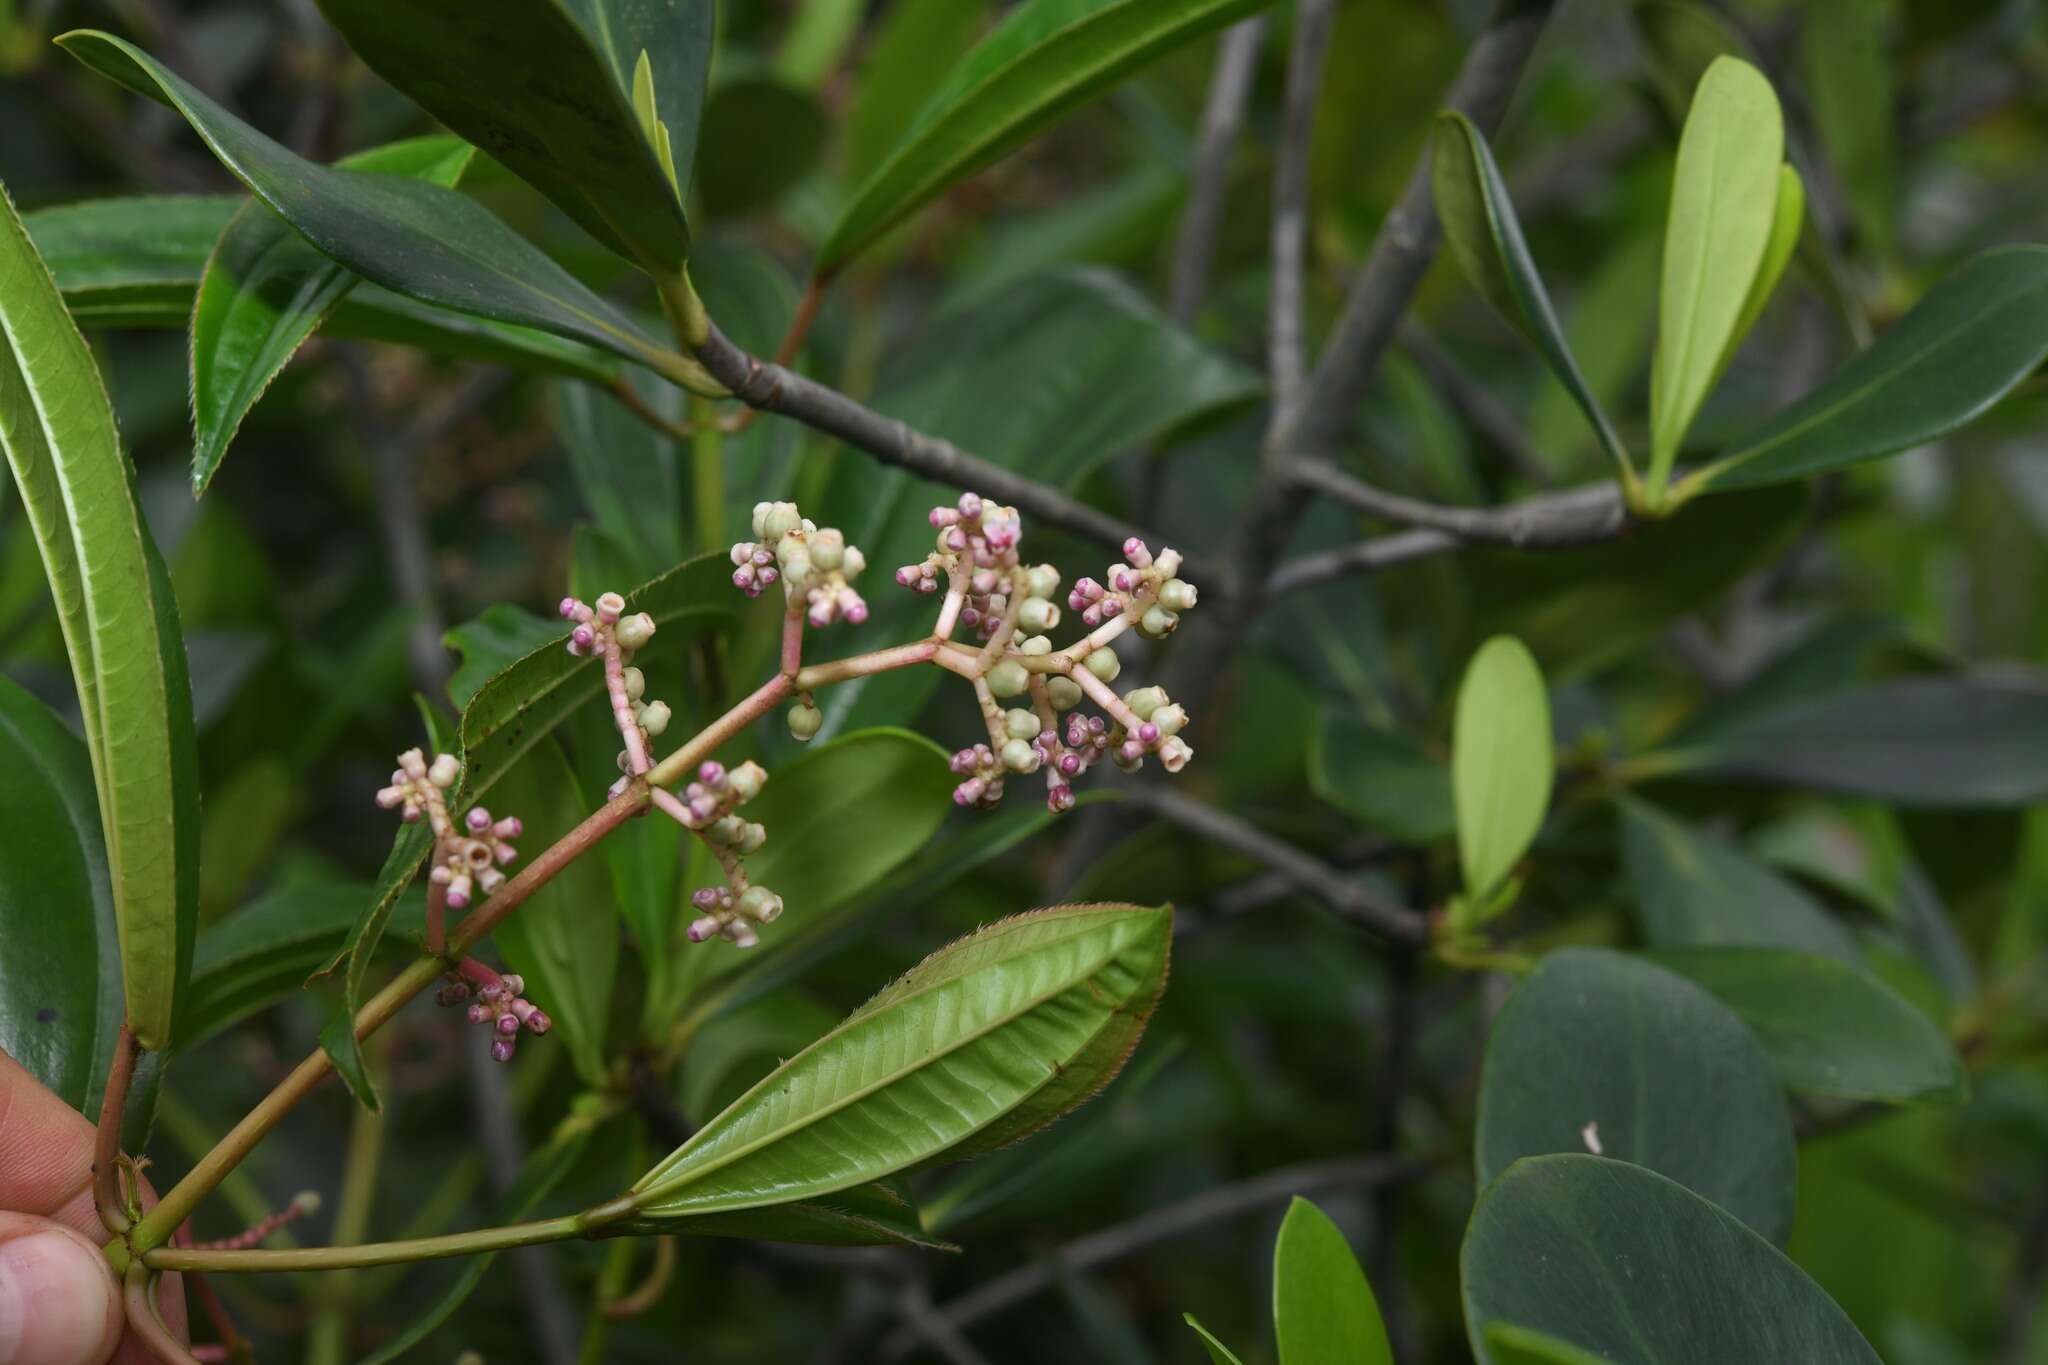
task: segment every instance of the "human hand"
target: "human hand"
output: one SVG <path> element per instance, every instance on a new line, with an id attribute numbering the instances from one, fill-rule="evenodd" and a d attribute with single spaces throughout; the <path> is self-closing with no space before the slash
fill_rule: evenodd
<path id="1" fill-rule="evenodd" d="M 120 1287 L 99 1244 L 105 1236 L 95 1208 L 92 1186 L 93 1126 L 5 1053 L 0 1051 L 0 1365 L 99 1365 L 110 1360 L 126 1365 L 148 1365 L 155 1357 L 126 1326 Z M 182 1291 L 175 1276 L 166 1276 L 158 1297 L 165 1320 L 182 1339 L 185 1323 Z"/>

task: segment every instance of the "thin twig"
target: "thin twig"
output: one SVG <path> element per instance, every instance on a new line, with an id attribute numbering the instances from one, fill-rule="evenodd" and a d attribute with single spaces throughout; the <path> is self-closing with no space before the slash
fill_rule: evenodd
<path id="1" fill-rule="evenodd" d="M 1072 1241 L 1049 1256 L 995 1278 L 935 1309 L 935 1318 L 962 1329 L 1031 1298 L 1053 1286 L 1062 1276 L 1077 1274 L 1133 1254 L 1159 1242 L 1248 1214 L 1293 1196 L 1336 1187 L 1368 1187 L 1408 1179 L 1428 1169 L 1427 1160 L 1368 1156 L 1293 1165 L 1236 1183 L 1212 1187 L 1182 1201 Z M 907 1332 L 898 1332 L 883 1343 L 882 1361 L 899 1360 L 916 1345 Z"/>
<path id="2" fill-rule="evenodd" d="M 1300 461 L 1284 471 L 1293 482 L 1370 515 L 1412 527 L 1442 531 L 1463 541 L 1504 545 L 1522 549 L 1570 547 L 1613 540 L 1627 534 L 1634 524 L 1614 483 L 1600 483 L 1491 508 L 1469 508 L 1432 503 L 1379 489 L 1323 461 Z"/>
<path id="3" fill-rule="evenodd" d="M 1241 133 L 1268 18 L 1262 13 L 1239 22 L 1223 34 L 1201 118 L 1187 204 L 1180 226 L 1168 292 L 1170 315 L 1182 326 L 1191 326 L 1200 313 L 1209 280 L 1226 199 L 1232 153 Z"/>
<path id="4" fill-rule="evenodd" d="M 928 479 L 977 492 L 1061 528 L 1118 547 L 1133 536 L 1159 544 L 1144 528 L 1108 515 L 1052 487 L 1007 470 L 877 412 L 835 390 L 785 368 L 749 355 L 713 326 L 695 355 L 712 375 L 751 407 L 783 415 L 843 440 L 887 464 L 896 465 Z M 1227 596 L 1232 586 L 1220 565 L 1189 554 L 1182 575 L 1208 595 Z"/>
<path id="5" fill-rule="evenodd" d="M 1398 343 L 1441 397 L 1492 446 L 1505 455 L 1518 474 L 1540 487 L 1554 483 L 1551 471 L 1527 441 L 1520 422 L 1482 384 L 1474 380 L 1425 327 L 1411 320 L 1403 323 L 1397 335 Z"/>
<path id="6" fill-rule="evenodd" d="M 1302 890 L 1316 896 L 1340 914 L 1400 943 L 1421 944 L 1429 939 L 1426 915 L 1381 897 L 1318 858 L 1236 816 L 1162 786 L 1147 784 L 1129 787 L 1127 797 L 1158 816 L 1283 874 Z"/>
<path id="7" fill-rule="evenodd" d="M 1299 0 L 1295 18 L 1274 179 L 1271 253 L 1272 277 L 1269 293 L 1269 377 L 1275 413 L 1286 414 L 1300 401 L 1307 376 L 1304 306 L 1311 138 L 1335 7 L 1334 0 Z"/>
<path id="8" fill-rule="evenodd" d="M 921 1283 L 908 1286 L 899 1297 L 898 1310 L 908 1330 L 937 1353 L 950 1365 L 991 1365 L 988 1359 L 967 1340 L 957 1325 L 934 1311 L 926 1286 Z"/>
<path id="9" fill-rule="evenodd" d="M 1271 596 L 1357 573 L 1368 573 L 1459 549 L 1467 543 L 1455 536 L 1433 529 L 1411 529 L 1290 561 L 1275 572 L 1266 585 L 1266 595 Z"/>

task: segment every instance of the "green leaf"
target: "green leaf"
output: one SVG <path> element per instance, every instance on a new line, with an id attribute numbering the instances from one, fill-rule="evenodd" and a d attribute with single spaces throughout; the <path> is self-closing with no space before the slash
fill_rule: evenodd
<path id="1" fill-rule="evenodd" d="M 1115 1074 L 1142 1031 L 1163 988 L 1170 940 L 1171 909 L 1098 904 L 1036 911 L 996 923 L 934 954 L 856 1011 L 840 1027 L 780 1067 L 651 1170 L 633 1189 L 643 1219 L 674 1219 L 818 1198 L 947 1157 L 965 1157 L 1021 1137 L 1074 1108 Z"/>
<path id="2" fill-rule="evenodd" d="M 493 1223 L 507 1224 L 527 1218 L 574 1172 L 596 1130 L 608 1115 L 603 1106 L 586 1100 L 578 1102 L 521 1169 L 517 1178 L 500 1194 L 493 1211 Z M 465 1302 L 481 1283 L 500 1253 L 494 1251 L 467 1258 L 454 1282 L 417 1322 L 364 1358 L 361 1365 L 387 1365 L 417 1348 Z"/>
<path id="3" fill-rule="evenodd" d="M 1514 991 L 1493 1026 L 1483 1063 L 1476 1124 L 1475 1175 L 1483 1189 L 1521 1158 L 1547 1153 L 1588 1151 L 1653 1169 L 1712 1199 L 1774 1242 L 1783 1242 L 1792 1222 L 1795 1152 L 1786 1102 L 1764 1052 L 1737 1016 L 1706 992 L 1670 971 L 1606 949 L 1565 949 L 1550 954 Z"/>
<path id="4" fill-rule="evenodd" d="M 384 930 L 398 901 L 431 853 L 435 838 L 425 820 L 402 825 L 371 892 L 367 906 L 362 908 L 341 947 L 311 975 L 318 977 L 344 966 L 342 1014 L 324 1027 L 319 1039 L 348 1086 L 364 1106 L 375 1113 L 381 1107 L 352 1022 L 361 1003 L 368 972 L 378 953 Z"/>
<path id="5" fill-rule="evenodd" d="M 1729 354 L 1742 339 L 1737 326 L 1772 243 L 1784 153 L 1782 117 L 1774 90 L 1758 70 L 1737 57 L 1717 57 L 1701 79 L 1681 138 L 1666 229 L 1658 334 L 1651 385 L 1652 458 L 1648 478 L 1650 502 L 1657 503 L 1685 436 Z"/>
<path id="6" fill-rule="evenodd" d="M 1710 734 L 1642 760 L 1647 772 L 1686 778 L 1751 778 L 1923 807 L 2020 807 L 2048 799 L 2048 690 L 1966 677 L 1918 676 L 1792 699 L 1770 708 L 1733 718 Z"/>
<path id="7" fill-rule="evenodd" d="M 464 705 L 461 730 L 467 794 L 478 798 L 529 748 L 554 730 L 573 710 L 603 692 L 602 668 L 592 661 L 568 655 L 563 646 L 568 632 L 564 630 L 499 670 Z M 714 629 L 736 617 L 739 597 L 730 584 L 731 560 L 722 553 L 701 555 L 626 594 L 628 613 L 646 611 L 669 636 L 656 635 L 655 646 L 673 649 L 677 637 L 688 638 L 700 630 Z M 683 681 L 649 676 L 648 683 L 654 695 Z M 464 639 L 467 628 L 458 628 L 450 642 Z"/>
<path id="8" fill-rule="evenodd" d="M 817 1198 L 770 1206 L 692 1216 L 679 1222 L 664 1218 L 646 1219 L 624 1225 L 649 1233 L 728 1237 L 828 1246 L 906 1245 L 939 1250 L 959 1249 L 927 1233 L 906 1187 L 896 1180 L 867 1183 Z"/>
<path id="9" fill-rule="evenodd" d="M 1501 1322 L 1487 1324 L 1484 1335 L 1493 1365 L 1608 1365 L 1603 1357 L 1593 1355 L 1547 1334 Z"/>
<path id="10" fill-rule="evenodd" d="M 206 261 L 223 230 L 247 200 L 240 195 L 143 196 L 98 200 L 36 210 L 23 215 L 24 224 L 64 295 L 68 307 L 79 324 L 185 326 L 190 318 L 195 291 Z"/>
<path id="11" fill-rule="evenodd" d="M 1201 1338 L 1213 1365 L 1242 1365 L 1241 1359 L 1205 1328 L 1192 1313 L 1183 1313 L 1185 1323 Z"/>
<path id="12" fill-rule="evenodd" d="M 1433 168 L 1434 198 L 1447 243 L 1469 281 L 1537 348 L 1539 354 L 1580 408 L 1619 472 L 1631 471 L 1630 456 L 1579 367 L 1525 241 L 1504 182 L 1484 135 L 1462 112 L 1447 111 L 1437 119 Z"/>
<path id="13" fill-rule="evenodd" d="M 1026 0 L 952 70 L 944 83 L 931 95 L 881 166 L 852 197 L 820 249 L 814 272 L 828 278 L 879 236 L 959 180 L 991 164 L 1064 115 L 1162 54 L 1260 8 L 1263 0 Z"/>
<path id="14" fill-rule="evenodd" d="M 641 579 L 653 577 L 684 559 L 682 482 L 678 470 L 677 441 L 636 418 L 617 397 L 581 383 L 559 383 L 549 386 L 549 408 L 566 449 L 577 487 L 598 526 L 623 546 Z M 684 417 L 682 395 L 672 388 L 641 394 L 644 402 L 678 421 Z"/>
<path id="15" fill-rule="evenodd" d="M 826 112 L 815 97 L 766 74 L 723 80 L 709 100 L 704 113 L 703 142 L 697 165 L 698 188 L 705 213 L 712 218 L 735 217 L 768 207 L 811 172 L 824 148 L 829 127 Z"/>
<path id="16" fill-rule="evenodd" d="M 457 708 L 465 708 L 486 684 L 518 660 L 551 644 L 560 649 L 560 618 L 546 619 L 514 603 L 493 603 L 474 618 L 449 629 L 442 640 L 445 646 L 458 654 L 461 660 L 448 682 L 448 695 Z"/>
<path id="17" fill-rule="evenodd" d="M 1603 1360 L 1642 1365 L 1703 1365 L 1707 1362 L 1798 1362 L 1802 1365 L 1879 1365 L 1879 1359 L 1842 1311 L 1800 1268 L 1733 1216 L 1654 1171 L 1585 1155 L 1552 1155 L 1521 1160 L 1483 1195 L 1471 1218 L 1460 1257 L 1467 1331 L 1479 1365 L 1509 1365 L 1513 1358 L 1495 1352 L 1485 1329 L 1501 1321 L 1542 1332 Z"/>
<path id="18" fill-rule="evenodd" d="M 378 285 L 440 307 L 554 333 L 640 363 L 678 381 L 694 368 L 641 333 L 633 322 L 476 202 L 454 191 L 404 177 L 378 176 L 332 168 L 305 160 L 248 126 L 131 44 L 95 30 L 77 30 L 59 37 L 59 45 L 103 75 L 180 111 L 224 165 L 318 250 Z"/>
<path id="19" fill-rule="evenodd" d="M 669 85 L 662 113 L 686 159 L 693 145 L 711 39 L 711 5 L 704 0 L 633 4 L 620 0 L 509 0 L 483 8 L 461 0 L 319 0 L 322 12 L 369 67 L 444 124 L 538 189 L 602 244 L 653 272 L 675 274 L 689 254 L 690 234 L 678 195 L 630 103 L 632 71 L 642 49 L 660 55 L 654 74 L 658 98 Z"/>
<path id="20" fill-rule="evenodd" d="M 2048 351 L 2048 247 L 2014 246 L 1981 253 L 1934 285 L 1907 315 L 1818 386 L 1685 481 L 1703 491 L 1751 487 L 1804 478 L 1927 443 L 1976 419 L 2036 369 Z"/>
<path id="21" fill-rule="evenodd" d="M 1898 118 L 1891 38 L 1894 7 L 1891 0 L 1848 0 L 1815 8 L 1801 28 L 1800 66 L 1819 139 L 1826 150 L 1829 166 L 1841 184 L 1863 253 L 1877 262 L 1885 262 L 1896 248 L 1898 192 Z"/>
<path id="22" fill-rule="evenodd" d="M 277 890 L 254 901 L 206 928 L 197 939 L 188 1005 L 181 1013 L 175 1047 L 183 1051 L 249 1016 L 302 991 L 309 976 L 334 959 L 372 898 L 372 888 L 366 884 L 318 882 Z M 419 919 L 419 906 L 413 907 L 412 918 Z"/>
<path id="23" fill-rule="evenodd" d="M 1808 894 L 1724 838 L 1684 823 L 1639 798 L 1619 797 L 1623 862 L 1644 937 L 1659 947 L 1749 945 L 1799 949 L 1855 963 L 1860 958 L 1854 940 L 1845 927 Z"/>
<path id="24" fill-rule="evenodd" d="M 142 520 L 109 399 L 91 355 L 4 192 L 0 192 L 0 438 L 48 579 L 80 703 L 83 728 L 97 789 L 121 949 L 127 1019 L 145 1048 L 160 1049 L 170 1041 L 175 1005 L 189 970 L 197 912 L 198 830 L 195 740 L 183 645 L 167 576 Z"/>
<path id="25" fill-rule="evenodd" d="M 1373 829 L 1403 843 L 1427 844 L 1451 835 L 1456 828 L 1450 771 L 1407 735 L 1368 724 L 1339 706 L 1326 710 L 1312 740 L 1308 758 L 1309 781 L 1316 794 Z"/>
<path id="26" fill-rule="evenodd" d="M 868 180 L 960 57 L 968 51 L 985 25 L 990 10 L 984 0 L 900 0 L 885 12 L 867 43 L 846 123 L 846 174 L 855 184 Z"/>
<path id="27" fill-rule="evenodd" d="M 1497 636 L 1483 644 L 1470 663 L 1459 691 L 1454 725 L 1452 779 L 1462 873 L 1467 901 L 1482 903 L 1511 872 L 1539 831 L 1549 804 L 1553 775 L 1553 739 L 1548 696 L 1541 672 L 1525 646 L 1513 637 Z"/>
<path id="28" fill-rule="evenodd" d="M 1747 336 L 1770 301 L 1800 241 L 1805 207 L 1805 189 L 1797 171 L 1788 164 L 1780 167 L 1776 202 L 1765 253 L 1733 329 L 1730 342 L 1720 357 L 1710 387 L 1724 374 L 1743 338 Z"/>
<path id="29" fill-rule="evenodd" d="M 1953 1044 L 1928 1016 L 1876 977 L 1834 959 L 1771 948 L 1672 948 L 1648 954 L 1651 960 L 1690 979 L 1734 1010 L 1760 1041 L 1783 1083 L 1794 1090 L 1847 1099 L 1906 1103 L 1959 1101 L 1968 1091 L 1967 1073 Z"/>
<path id="30" fill-rule="evenodd" d="M 90 759 L 85 746 L 39 699 L 0 676 L 0 942 L 0 1048 L 68 1104 L 95 1117 L 122 1017 L 121 969 L 115 913 Z"/>
<path id="31" fill-rule="evenodd" d="M 715 4 L 708 0 L 563 0 L 608 62 L 619 89 L 632 98 L 637 94 L 640 66 L 645 63 L 655 112 L 668 137 L 668 171 L 678 194 L 687 192 L 693 180 L 693 163 L 704 141 L 700 129 L 714 47 Z"/>
<path id="32" fill-rule="evenodd" d="M 1298 1196 L 1292 1200 L 1277 1237 L 1274 1253 L 1274 1315 L 1280 1365 L 1316 1365 L 1341 1361 L 1348 1365 L 1392 1365 L 1393 1357 L 1373 1292 L 1340 1229 L 1312 1203 Z"/>
<path id="33" fill-rule="evenodd" d="M 230 219 L 208 261 L 198 288 L 191 323 L 191 390 L 195 436 L 191 470 L 195 494 L 204 492 L 242 421 L 301 344 L 312 334 L 359 277 L 313 249 L 285 221 L 259 202 L 249 201 Z M 433 136 L 396 143 L 344 159 L 339 167 L 358 172 L 410 176 L 453 189 L 475 151 L 457 138 Z"/>
<path id="34" fill-rule="evenodd" d="M 511 968 L 526 979 L 528 996 L 553 1019 L 550 1037 L 561 1035 L 581 1079 L 594 1088 L 604 1083 L 606 1067 L 605 1039 L 619 947 L 618 918 L 605 865 L 598 859 L 586 857 L 572 861 L 496 929 L 493 936 Z M 491 800 L 495 816 L 518 815 L 525 827 L 519 850 L 528 859 L 557 842 L 588 814 L 576 775 L 558 744 L 550 740 L 538 743 L 496 783 Z"/>

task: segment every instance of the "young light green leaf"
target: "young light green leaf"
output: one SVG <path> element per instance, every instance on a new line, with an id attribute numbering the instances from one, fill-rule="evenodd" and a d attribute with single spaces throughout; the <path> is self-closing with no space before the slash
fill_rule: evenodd
<path id="1" fill-rule="evenodd" d="M 1725 372 L 1741 342 L 1755 325 L 1776 289 L 1799 243 L 1804 220 L 1805 196 L 1804 186 L 1796 170 L 1788 164 L 1780 167 L 1777 200 L 1764 256 L 1716 369 L 1712 383 L 1717 381 Z"/>
<path id="2" fill-rule="evenodd" d="M 1078 1105 L 1114 1075 L 1135 1044 L 1165 984 L 1172 911 L 1123 905 L 1081 905 L 1032 912 L 996 923 L 934 954 L 856 1011 L 841 1026 L 773 1072 L 648 1173 L 631 1191 L 643 1220 L 674 1219 L 817 1199 L 937 1160 L 968 1156 L 1022 1137 Z"/>
<path id="3" fill-rule="evenodd" d="M 1605 450 L 1624 477 L 1632 472 L 1631 458 L 1580 369 L 1529 251 L 1503 180 L 1484 135 L 1464 114 L 1451 110 L 1437 116 L 1433 180 L 1437 210 L 1448 246 L 1470 282 L 1529 340 L 1583 412 Z"/>
<path id="4" fill-rule="evenodd" d="M 143 522 L 109 399 L 92 357 L 4 191 L 0 191 L 0 440 L 49 582 L 76 688 L 97 790 L 120 942 L 128 1023 L 144 1048 L 159 1049 L 170 1043 L 176 1004 L 188 972 L 197 914 L 198 826 L 195 740 L 183 642 L 167 577 Z"/>
<path id="5" fill-rule="evenodd" d="M 694 99 L 701 99 L 703 63 L 709 59 L 711 7 L 708 3 L 625 4 L 614 0 L 506 0 L 484 8 L 459 0 L 319 0 L 322 12 L 369 67 L 459 135 L 483 149 L 546 196 L 602 244 L 655 273 L 674 274 L 687 258 L 691 237 L 677 192 L 628 100 L 630 74 L 640 52 L 692 48 L 698 61 Z M 621 35 L 616 51 L 600 41 L 608 19 L 631 20 L 630 11 L 645 17 L 654 31 Z M 686 148 L 694 147 L 696 123 L 670 126 Z M 666 65 L 651 75 L 657 89 L 671 72 Z"/>
<path id="6" fill-rule="evenodd" d="M 1920 807 L 2027 806 L 2048 798 L 2048 690 L 2013 682 L 1965 677 L 1920 676 L 1894 679 L 1851 689 L 1792 697 L 1777 705 L 1736 717 L 1708 733 L 1642 760 L 1644 771 L 1691 779 L 1753 778 Z"/>
<path id="7" fill-rule="evenodd" d="M 1192 1313 L 1183 1313 L 1184 1322 L 1201 1338 L 1213 1365 L 1242 1365 L 1240 1358 L 1204 1327 Z"/>
<path id="8" fill-rule="evenodd" d="M 1542 674 L 1526 647 L 1512 637 L 1496 636 L 1481 646 L 1469 665 L 1458 695 L 1453 735 L 1452 780 L 1462 874 L 1468 902 L 1481 903 L 1502 883 L 1531 844 L 1548 809 L 1553 777 L 1553 740 L 1548 697 Z"/>
<path id="9" fill-rule="evenodd" d="M 1609 1365 L 1605 1360 L 1548 1334 L 1501 1322 L 1486 1325 L 1484 1337 L 1491 1354 L 1492 1365 Z"/>
<path id="10" fill-rule="evenodd" d="M 1298 1196 L 1292 1200 L 1277 1237 L 1274 1254 L 1273 1307 L 1280 1365 L 1313 1365 L 1341 1361 L 1349 1365 L 1392 1365 L 1393 1357 L 1374 1294 L 1341 1231 L 1317 1206 Z"/>
<path id="11" fill-rule="evenodd" d="M 2048 247 L 2016 246 L 1984 252 L 1941 280 L 1898 322 L 1816 388 L 1685 481 L 1682 487 L 1710 491 L 1758 486 L 1803 478 L 1925 444 L 1976 419 L 2032 373 L 2048 353 Z"/>
<path id="12" fill-rule="evenodd" d="M 115 913 L 90 759 L 85 746 L 46 705 L 11 681 L 0 676 L 0 943 L 0 1049 L 66 1102 L 96 1117 L 97 1102 L 113 1053 L 122 1011 L 121 966 Z"/>
<path id="13" fill-rule="evenodd" d="M 1686 433 L 1739 336 L 1736 327 L 1773 237 L 1784 152 L 1782 117 L 1774 90 L 1757 69 L 1735 57 L 1717 57 L 1702 77 L 1681 137 L 1666 233 L 1658 333 L 1651 388 L 1652 457 L 1646 483 L 1650 505 L 1658 505 Z"/>
<path id="14" fill-rule="evenodd" d="M 184 116 L 223 164 L 317 249 L 367 279 L 398 293 L 455 311 L 538 328 L 646 365 L 678 383 L 702 383 L 697 366 L 647 338 L 633 322 L 479 204 L 459 193 L 405 177 L 367 175 L 310 163 L 250 127 L 130 43 L 97 31 L 78 29 L 57 39 L 73 56 L 117 82 L 169 105 Z"/>
<path id="15" fill-rule="evenodd" d="M 192 459 L 194 495 L 204 492 L 242 421 L 280 370 L 360 277 L 315 250 L 272 210 L 252 199 L 231 218 L 210 255 L 200 281 L 191 318 L 191 392 L 195 438 Z M 475 149 L 448 136 L 431 136 L 388 145 L 343 160 L 338 166 L 352 171 L 411 176 L 452 189 L 469 163 Z"/>
<path id="16" fill-rule="evenodd" d="M 511 968 L 526 979 L 527 993 L 554 1021 L 550 1039 L 559 1034 L 585 1084 L 602 1086 L 606 1069 L 605 1035 L 619 950 L 618 915 L 603 862 L 587 857 L 572 862 L 533 895 L 493 935 Z M 558 744 L 548 738 L 534 745 L 494 786 L 491 801 L 497 815 L 516 815 L 525 825 L 520 851 L 530 854 L 548 848 L 588 815 L 577 776 Z"/>
<path id="17" fill-rule="evenodd" d="M 1718 947 L 1666 949 L 1647 954 L 1652 961 L 1693 981 L 1735 1011 L 1760 1041 L 1782 1081 L 1792 1089 L 1836 1098 L 1904 1103 L 1954 1101 L 1968 1093 L 1967 1073 L 1954 1045 L 1926 1014 L 1875 976 L 1831 958 L 1771 948 Z"/>
<path id="18" fill-rule="evenodd" d="M 864 247 L 954 183 L 997 160 L 1059 118 L 1158 56 L 1259 8 L 1264 0 L 1026 0 L 960 62 L 924 105 L 888 157 L 848 203 L 820 250 L 814 269 L 819 278 L 830 277 Z"/>
<path id="19" fill-rule="evenodd" d="M 1510 1365 L 1515 1358 L 1495 1351 L 1487 1326 L 1507 1322 L 1571 1343 L 1596 1359 L 1642 1365 L 1696 1365 L 1700 1362 L 1799 1362 L 1803 1365 L 1880 1365 L 1879 1359 L 1840 1308 L 1792 1261 L 1732 1215 L 1652 1170 L 1586 1155 L 1550 1155 L 1521 1160 L 1484 1193 L 1472 1215 L 1460 1257 L 1467 1332 L 1479 1365 Z"/>
<path id="20" fill-rule="evenodd" d="M 1774 1242 L 1782 1242 L 1791 1227 L 1795 1165 L 1793 1135 L 1784 1097 L 1762 1049 L 1735 1014 L 1702 989 L 1660 967 L 1604 949 L 1565 949 L 1552 953 L 1517 987 L 1492 1027 L 1481 1075 L 1475 1145 L 1475 1176 L 1482 1189 L 1521 1158 L 1543 1153 L 1587 1151 L 1657 1170 L 1727 1209 Z"/>
<path id="21" fill-rule="evenodd" d="M 1724 838 L 1681 821 L 1637 797 L 1618 798 L 1623 864 L 1645 939 L 1657 946 L 1755 945 L 1798 949 L 1852 963 L 1861 960 L 1854 939 L 1844 926 L 1806 892 Z"/>

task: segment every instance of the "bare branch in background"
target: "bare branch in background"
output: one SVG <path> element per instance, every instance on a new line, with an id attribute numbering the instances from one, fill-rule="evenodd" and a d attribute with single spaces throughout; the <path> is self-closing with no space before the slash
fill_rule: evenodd
<path id="1" fill-rule="evenodd" d="M 1191 326 L 1199 314 L 1207 289 L 1228 187 L 1231 157 L 1241 134 L 1268 18 L 1262 12 L 1231 27 L 1222 38 L 1201 121 L 1187 205 L 1180 228 L 1169 287 L 1169 314 L 1183 326 Z"/>
<path id="2" fill-rule="evenodd" d="M 1548 486 L 1554 482 L 1550 469 L 1528 443 L 1519 420 L 1461 366 L 1455 357 L 1422 325 L 1410 319 L 1401 326 L 1397 340 L 1401 348 L 1418 367 L 1438 394 L 1486 441 L 1506 456 L 1516 472 L 1535 485 Z"/>
<path id="3" fill-rule="evenodd" d="M 1154 1210 L 1127 1222 L 1072 1241 L 1051 1256 L 998 1277 L 934 1310 L 937 1318 L 960 1330 L 1031 1298 L 1053 1286 L 1064 1275 L 1077 1274 L 1123 1258 L 1162 1241 L 1243 1216 L 1292 1197 L 1331 1188 L 1373 1187 L 1414 1177 L 1428 1168 L 1421 1159 L 1396 1160 L 1375 1156 L 1298 1164 L 1232 1184 L 1211 1188 L 1178 1203 Z M 879 1357 L 885 1362 L 901 1360 L 917 1344 L 906 1330 L 887 1338 Z"/>
<path id="4" fill-rule="evenodd" d="M 1272 237 L 1272 280 L 1269 295 L 1269 377 L 1276 425 L 1285 425 L 1302 395 L 1307 369 L 1304 311 L 1310 161 L 1314 120 L 1334 14 L 1334 0 L 1301 0 L 1297 6 L 1274 179 Z"/>
<path id="5" fill-rule="evenodd" d="M 1302 461 L 1286 472 L 1296 483 L 1368 515 L 1419 528 L 1438 530 L 1468 542 L 1500 544 L 1526 549 L 1575 546 L 1617 539 L 1633 525 L 1615 483 L 1605 482 L 1495 507 L 1476 508 L 1435 504 L 1378 489 L 1322 461 Z"/>

